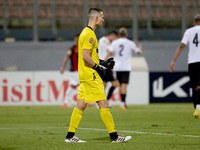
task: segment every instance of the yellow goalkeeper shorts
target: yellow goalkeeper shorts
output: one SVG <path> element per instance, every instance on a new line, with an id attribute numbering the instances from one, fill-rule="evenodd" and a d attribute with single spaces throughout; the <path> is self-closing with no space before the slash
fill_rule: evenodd
<path id="1" fill-rule="evenodd" d="M 78 99 L 82 99 L 86 102 L 84 103 L 89 103 L 98 101 L 102 100 L 106 100 L 106 97 L 104 87 L 103 81 L 100 79 L 96 79 L 91 81 L 80 82 L 80 83 L 78 91 Z"/>

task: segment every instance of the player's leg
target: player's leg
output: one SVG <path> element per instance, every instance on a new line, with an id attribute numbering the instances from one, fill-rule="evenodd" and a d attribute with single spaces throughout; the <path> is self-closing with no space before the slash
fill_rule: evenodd
<path id="1" fill-rule="evenodd" d="M 111 142 L 125 142 L 131 139 L 133 137 L 129 136 L 126 136 L 118 135 L 115 129 L 115 125 L 113 119 L 113 118 L 108 107 L 108 103 L 107 100 L 100 100 L 102 101 L 98 101 L 97 103 L 99 106 L 101 118 L 106 127 L 108 132 L 110 136 Z"/>
<path id="2" fill-rule="evenodd" d="M 68 131 L 68 133 L 66 137 L 65 142 L 85 142 L 81 140 L 80 141 L 77 137 L 73 136 L 75 135 L 76 128 L 77 129 L 80 122 L 81 121 L 83 112 L 87 106 L 84 100 L 78 100 L 77 103 L 76 107 L 75 107 L 71 116 L 70 125 Z"/>
<path id="3" fill-rule="evenodd" d="M 81 140 L 80 141 L 77 137 L 73 136 L 75 135 L 76 128 L 77 129 L 80 122 L 81 121 L 83 112 L 87 106 L 87 105 L 84 100 L 84 98 L 85 94 L 84 89 L 82 84 L 80 84 L 78 92 L 78 99 L 76 107 L 75 107 L 71 116 L 70 125 L 68 131 L 68 133 L 66 137 L 65 142 L 86 142 Z"/>
<path id="4" fill-rule="evenodd" d="M 189 70 L 190 82 L 190 86 L 191 86 L 193 91 L 192 94 L 193 94 L 192 97 L 195 110 L 193 114 L 195 118 L 200 118 L 200 63 L 192 63 L 194 64 L 189 64 Z"/>
<path id="5" fill-rule="evenodd" d="M 197 94 L 196 108 L 196 110 L 198 110 L 198 112 L 196 111 L 195 115 L 196 113 L 195 117 L 198 118 L 200 118 L 200 69 L 199 71 L 200 67 L 200 64 L 197 64 L 198 68 L 197 66 L 197 77 L 198 75 L 197 85 L 195 90 Z"/>
<path id="6" fill-rule="evenodd" d="M 120 87 L 120 94 L 121 94 L 121 90 L 122 86 L 121 88 L 122 84 L 123 78 L 122 80 L 123 76 L 123 73 L 121 72 L 116 72 L 116 76 L 118 81 L 119 81 Z M 127 109 L 123 106 L 126 104 L 122 101 L 122 96 L 121 96 L 121 100 L 119 108 L 121 110 L 125 110 Z"/>
<path id="7" fill-rule="evenodd" d="M 109 100 L 112 95 L 113 92 L 115 88 L 116 87 L 112 85 L 109 89 L 107 97 L 107 100 Z"/>
<path id="8" fill-rule="evenodd" d="M 197 94 L 197 102 L 196 106 L 199 111 L 200 111 L 200 63 L 197 63 L 197 71 L 196 69 L 197 75 L 197 84 L 196 88 Z"/>
<path id="9" fill-rule="evenodd" d="M 116 132 L 114 122 L 111 114 L 110 114 L 108 102 L 107 100 L 100 100 L 102 101 L 98 101 L 97 104 L 99 105 L 100 113 L 102 120 L 104 123 L 107 129 L 109 134 L 115 132 Z"/>
<path id="10" fill-rule="evenodd" d="M 107 87 L 107 82 L 111 81 L 109 79 L 109 69 L 105 69 L 106 73 L 104 77 L 102 78 L 104 86 L 104 89 L 108 88 Z M 107 100 L 109 100 L 108 97 Z"/>
<path id="11" fill-rule="evenodd" d="M 74 85 L 70 85 L 66 91 L 66 92 L 63 105 L 61 106 L 66 107 L 70 107 L 70 100 L 72 96 L 73 91 L 76 90 L 76 86 Z"/>
<path id="12" fill-rule="evenodd" d="M 112 95 L 114 90 L 114 89 L 117 87 L 113 86 L 113 82 L 114 82 L 113 80 L 112 85 L 109 89 L 107 97 L 107 99 L 109 103 L 109 108 L 112 108 L 112 105 L 110 99 Z"/>
<path id="13" fill-rule="evenodd" d="M 126 102 L 127 88 L 128 84 L 126 83 L 122 83 L 120 86 L 121 100 L 121 104 L 119 108 L 120 110 L 124 110 L 128 108 L 125 107 L 127 107 Z"/>
<path id="14" fill-rule="evenodd" d="M 197 93 L 196 89 L 197 83 L 196 85 L 197 81 L 197 77 L 195 71 L 195 64 L 189 64 L 188 69 L 188 71 L 190 79 L 190 86 L 192 89 L 192 98 L 194 106 L 195 110 L 196 109 L 197 99 Z"/>
<path id="15" fill-rule="evenodd" d="M 113 92 L 115 88 L 119 86 L 119 81 L 117 80 L 113 80 L 112 82 L 112 86 L 110 88 L 107 96 L 107 100 L 109 100 L 112 95 Z"/>
<path id="16" fill-rule="evenodd" d="M 102 101 L 98 101 L 97 104 L 99 105 L 100 115 L 103 122 L 106 127 L 111 139 L 112 141 L 112 139 L 116 139 L 118 136 L 117 132 L 116 132 L 114 123 L 113 118 L 109 110 L 108 101 L 106 100 L 100 100 Z"/>
<path id="17" fill-rule="evenodd" d="M 98 105 L 100 110 L 100 114 L 101 118 L 107 129 L 111 139 L 111 141 L 118 142 L 124 142 L 129 140 L 133 137 L 129 136 L 125 136 L 127 137 L 122 136 L 118 136 L 117 132 L 116 132 L 114 123 L 113 118 L 108 107 L 108 102 L 106 99 L 106 97 L 103 82 L 100 78 L 96 78 L 98 79 L 84 83 L 84 88 L 87 89 L 85 93 L 85 101 L 86 103 L 91 102 L 97 102 Z"/>
<path id="18" fill-rule="evenodd" d="M 107 96 L 107 100 L 109 100 L 114 90 L 118 85 L 119 87 L 119 83 L 117 79 L 116 78 L 116 72 L 111 71 L 113 70 L 107 69 L 107 75 L 108 79 L 106 80 L 112 82 L 112 86 L 110 88 Z"/>
<path id="19" fill-rule="evenodd" d="M 79 84 L 78 72 L 76 71 L 72 72 L 69 73 L 70 79 L 70 85 L 67 90 L 65 95 L 64 104 L 63 102 L 63 107 L 70 107 L 70 100 L 72 99 L 72 95 L 76 92 L 77 92 L 77 87 Z"/>
<path id="20" fill-rule="evenodd" d="M 128 108 L 127 104 L 126 103 L 127 88 L 129 81 L 129 76 L 130 72 L 128 71 L 124 71 L 126 72 L 121 72 L 121 83 L 120 87 L 121 99 L 121 106 L 119 108 L 120 110 L 124 110 Z"/>
<path id="21" fill-rule="evenodd" d="M 102 78 L 104 86 L 104 88 L 105 90 L 107 86 L 107 82 L 112 81 L 111 76 L 112 78 L 112 71 L 109 69 L 105 69 L 106 71 L 106 73 L 104 77 Z M 107 98 L 108 102 L 109 100 L 109 99 L 111 96 L 114 89 L 114 88 L 111 87 L 109 90 Z M 109 106 L 111 106 L 110 104 Z"/>
<path id="22" fill-rule="evenodd" d="M 193 114 L 195 118 L 200 118 L 200 86 L 196 86 L 195 90 L 196 98 L 197 102 L 196 100 L 196 108 Z"/>
<path id="23" fill-rule="evenodd" d="M 196 109 L 197 99 L 197 91 L 195 89 L 197 88 L 192 88 L 192 99 L 194 107 L 194 109 Z"/>

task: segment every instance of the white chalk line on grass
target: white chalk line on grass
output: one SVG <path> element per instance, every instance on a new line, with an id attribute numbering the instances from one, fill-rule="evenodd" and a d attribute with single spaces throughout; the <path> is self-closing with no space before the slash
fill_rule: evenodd
<path id="1" fill-rule="evenodd" d="M 196 138 L 200 138 L 200 136 L 194 135 L 185 135 L 175 134 L 159 133 L 143 132 L 137 131 L 133 131 L 121 130 L 117 130 L 117 132 L 131 133 L 140 134 L 146 134 L 159 135 L 174 136 L 190 137 Z M 32 127 L 30 128 L 0 128 L 0 130 L 15 130 L 24 129 L 28 130 L 39 129 L 48 129 L 63 128 L 69 128 L 67 127 Z M 78 129 L 85 130 L 102 131 L 107 131 L 106 129 L 102 129 L 90 128 L 83 128 L 79 127 Z"/>
<path id="2" fill-rule="evenodd" d="M 200 136 L 190 135 L 184 135 L 174 134 L 160 133 L 155 133 L 147 132 L 133 131 L 119 130 L 116 131 L 119 132 L 124 132 L 129 133 L 142 134 L 146 134 L 161 135 L 176 136 L 191 137 L 193 137 L 200 138 Z M 80 129 L 88 130 L 103 131 L 108 131 L 106 129 L 102 129 L 88 128 L 77 128 Z"/>

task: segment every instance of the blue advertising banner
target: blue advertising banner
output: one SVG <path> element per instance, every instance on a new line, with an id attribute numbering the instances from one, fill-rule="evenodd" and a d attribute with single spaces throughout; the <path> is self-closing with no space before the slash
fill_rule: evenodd
<path id="1" fill-rule="evenodd" d="M 177 102 L 192 102 L 191 95 L 191 93 L 189 85 L 189 77 L 187 72 L 172 72 L 174 73 L 166 72 L 151 72 L 150 75 L 150 103 L 170 103 Z"/>

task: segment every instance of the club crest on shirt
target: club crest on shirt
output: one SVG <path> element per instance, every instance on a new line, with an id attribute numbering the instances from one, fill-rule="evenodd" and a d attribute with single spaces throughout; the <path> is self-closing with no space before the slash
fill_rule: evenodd
<path id="1" fill-rule="evenodd" d="M 89 39 L 89 43 L 92 44 L 94 43 L 94 39 L 92 37 Z"/>

